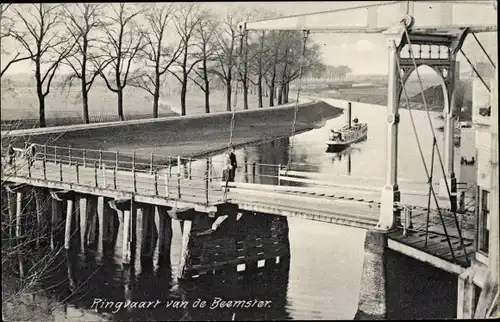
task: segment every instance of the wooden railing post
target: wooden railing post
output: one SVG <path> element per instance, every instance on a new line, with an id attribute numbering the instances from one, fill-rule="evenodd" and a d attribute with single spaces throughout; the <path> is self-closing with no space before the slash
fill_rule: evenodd
<path id="1" fill-rule="evenodd" d="M 27 164 L 28 162 L 28 177 L 31 178 L 31 160 L 28 160 Z"/>
<path id="2" fill-rule="evenodd" d="M 62 183 L 63 179 L 63 175 L 62 164 L 62 159 L 59 163 L 60 180 Z"/>
<path id="3" fill-rule="evenodd" d="M 208 168 L 209 174 L 208 173 L 209 178 L 209 181 L 212 182 L 212 169 L 213 165 L 212 163 L 212 159 L 210 156 L 209 161 L 209 170 Z"/>
<path id="4" fill-rule="evenodd" d="M 43 174 L 44 180 L 48 179 L 47 178 L 46 171 L 46 155 L 45 152 L 42 160 Z"/>
<path id="5" fill-rule="evenodd" d="M 45 143 L 43 146 L 43 155 L 45 162 L 47 159 L 46 160 L 47 153 L 47 147 Z"/>
<path id="6" fill-rule="evenodd" d="M 68 163 L 71 167 L 72 163 L 72 159 L 71 146 L 69 146 L 68 149 L 68 153 L 69 163 Z"/>
<path id="7" fill-rule="evenodd" d="M 169 174 L 167 173 L 165 173 L 165 190 L 166 198 L 169 198 Z"/>
<path id="8" fill-rule="evenodd" d="M 106 172 L 106 166 L 104 162 L 102 165 L 103 182 L 103 184 L 105 188 L 107 187 Z"/>
<path id="9" fill-rule="evenodd" d="M 82 156 L 83 162 L 82 160 L 83 164 L 84 169 L 86 166 L 86 149 L 83 149 Z"/>
<path id="10" fill-rule="evenodd" d="M 154 158 L 154 154 L 155 153 L 151 152 L 150 159 L 150 174 L 153 174 L 153 166 Z"/>
<path id="11" fill-rule="evenodd" d="M 113 170 L 113 187 L 116 191 L 117 187 L 117 166 L 115 166 L 115 168 Z"/>
<path id="12" fill-rule="evenodd" d="M 57 146 L 54 146 L 54 163 L 57 164 Z"/>
<path id="13" fill-rule="evenodd" d="M 102 168 L 102 150 L 99 150 L 99 168 Z"/>
<path id="14" fill-rule="evenodd" d="M 75 163 L 76 168 L 76 172 L 77 184 L 79 184 L 79 163 L 77 159 L 76 161 L 76 165 Z"/>
<path id="15" fill-rule="evenodd" d="M 118 171 L 119 165 L 119 152 L 117 149 L 115 156 L 115 165 L 116 171 Z"/>
<path id="16" fill-rule="evenodd" d="M 158 193 L 158 169 L 155 169 L 154 174 L 154 184 L 155 194 L 157 197 Z"/>
<path id="17" fill-rule="evenodd" d="M 172 159 L 170 155 L 168 158 L 168 160 L 169 174 L 167 175 L 171 176 L 172 174 Z"/>
<path id="18" fill-rule="evenodd" d="M 192 166 L 192 162 L 191 157 L 189 157 L 188 162 L 188 179 L 191 180 L 192 178 L 192 174 L 191 176 L 192 170 L 191 172 Z"/>
<path id="19" fill-rule="evenodd" d="M 279 164 L 278 167 L 278 186 L 280 186 L 281 180 L 281 174 L 280 176 L 281 168 L 281 164 Z"/>
<path id="20" fill-rule="evenodd" d="M 95 183 L 95 187 L 98 187 L 98 163 L 96 160 L 94 163 L 94 175 Z"/>
<path id="21" fill-rule="evenodd" d="M 181 190 L 180 186 L 181 176 L 181 157 L 179 156 L 177 156 L 177 179 L 178 197 L 180 200 L 181 196 Z"/>
<path id="22" fill-rule="evenodd" d="M 133 189 L 134 193 L 137 192 L 136 180 L 135 165 L 135 156 L 136 154 L 134 149 L 132 159 L 132 165 L 133 181 Z"/>
<path id="23" fill-rule="evenodd" d="M 209 201 L 209 170 L 210 162 L 208 158 L 206 161 L 205 182 L 205 196 L 206 202 L 208 205 Z"/>
<path id="24" fill-rule="evenodd" d="M 252 175 L 253 183 L 255 183 L 256 173 L 256 162 L 253 162 L 252 165 Z"/>

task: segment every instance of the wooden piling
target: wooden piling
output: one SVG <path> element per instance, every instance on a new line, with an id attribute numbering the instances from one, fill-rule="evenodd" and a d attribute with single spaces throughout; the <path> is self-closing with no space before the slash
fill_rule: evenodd
<path id="1" fill-rule="evenodd" d="M 159 266 L 166 265 L 170 266 L 171 243 L 172 239 L 172 221 L 170 217 L 167 212 L 167 208 L 160 206 L 156 206 L 156 213 L 158 224 L 158 229 L 159 233 L 158 240 L 158 262 Z"/>
<path id="2" fill-rule="evenodd" d="M 105 243 L 109 241 L 108 228 L 110 217 L 113 215 L 112 212 L 113 211 L 108 202 L 108 200 L 104 197 L 98 197 L 97 204 L 97 211 L 99 231 L 98 238 L 98 249 L 99 253 L 103 254 L 105 247 Z"/>
<path id="3" fill-rule="evenodd" d="M 14 232 L 15 232 L 13 223 L 15 222 L 16 210 L 16 194 L 12 192 L 8 191 L 7 192 L 8 211 L 9 219 L 8 225 L 9 229 L 9 241 L 13 240 L 14 238 Z"/>
<path id="4" fill-rule="evenodd" d="M 186 274 L 186 270 L 188 262 L 187 260 L 188 260 L 190 252 L 189 247 L 189 242 L 191 237 L 191 233 L 192 221 L 190 220 L 184 220 L 182 232 L 182 241 L 180 258 L 178 274 L 178 278 L 183 279 L 187 278 Z"/>
<path id="5" fill-rule="evenodd" d="M 34 189 L 33 191 L 34 195 L 36 211 L 36 223 L 37 231 L 36 246 L 39 247 L 41 241 L 47 238 L 49 225 L 48 224 L 49 219 L 48 214 L 48 209 L 47 204 L 49 197 L 44 191 L 43 189 Z"/>
<path id="6" fill-rule="evenodd" d="M 22 202 L 23 200 L 23 195 L 20 191 L 16 192 L 16 238 L 18 243 L 19 243 L 22 236 L 22 224 L 23 206 L 24 206 Z"/>
<path id="7" fill-rule="evenodd" d="M 142 224 L 141 257 L 146 258 L 152 258 L 155 249 L 157 237 L 158 235 L 154 219 L 155 217 L 155 209 L 153 205 L 143 205 L 142 210 Z"/>
<path id="8" fill-rule="evenodd" d="M 191 157 L 189 157 L 188 162 L 188 179 L 191 180 L 192 178 L 192 162 Z"/>
<path id="9" fill-rule="evenodd" d="M 96 227 L 97 225 L 97 217 L 98 199 L 97 197 L 88 195 L 85 199 L 85 213 L 86 225 L 82 227 L 84 227 L 84 231 L 82 245 L 83 247 L 87 248 L 90 246 L 95 246 L 97 237 Z"/>
<path id="10" fill-rule="evenodd" d="M 123 237 L 122 258 L 122 263 L 125 264 L 130 264 L 131 256 L 131 246 L 130 235 L 131 215 L 130 210 L 126 210 L 124 211 L 123 212 L 123 220 L 124 224 L 123 231 Z"/>
<path id="11" fill-rule="evenodd" d="M 60 176 L 59 176 L 60 178 L 61 183 L 63 180 L 63 176 L 62 163 L 62 159 L 59 163 L 59 172 Z"/>
<path id="12" fill-rule="evenodd" d="M 62 222 L 64 207 L 64 202 L 53 198 L 51 200 L 51 249 L 54 250 L 59 247 L 60 243 L 60 239 L 61 227 L 60 226 Z"/>
<path id="13" fill-rule="evenodd" d="M 66 217 L 65 226 L 65 230 L 64 249 L 69 250 L 71 246 L 72 227 L 72 223 L 74 207 L 74 203 L 75 203 L 74 199 L 70 198 L 67 200 Z"/>

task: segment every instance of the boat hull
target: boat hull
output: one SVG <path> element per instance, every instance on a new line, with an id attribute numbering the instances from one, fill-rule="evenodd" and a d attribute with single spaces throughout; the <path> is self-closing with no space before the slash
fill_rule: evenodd
<path id="1" fill-rule="evenodd" d="M 333 140 L 326 141 L 327 147 L 327 152 L 339 152 L 345 149 L 351 145 L 365 140 L 367 139 L 367 134 L 366 134 L 356 139 L 351 141 L 345 142 L 331 141 Z"/>

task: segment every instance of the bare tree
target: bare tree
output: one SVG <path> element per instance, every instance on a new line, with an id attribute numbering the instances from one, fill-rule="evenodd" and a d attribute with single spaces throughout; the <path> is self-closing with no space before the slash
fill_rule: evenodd
<path id="1" fill-rule="evenodd" d="M 198 27 L 204 17 L 200 4 L 196 3 L 188 3 L 182 4 L 176 15 L 175 22 L 175 26 L 178 36 L 180 37 L 182 54 L 176 65 L 181 70 L 175 71 L 170 71 L 177 79 L 181 84 L 181 115 L 186 115 L 186 98 L 189 76 L 193 69 L 201 60 L 198 56 L 193 53 L 193 49 L 196 45 L 193 41 Z"/>
<path id="2" fill-rule="evenodd" d="M 40 127 L 46 127 L 45 112 L 45 99 L 49 93 L 52 81 L 56 72 L 62 61 L 71 54 L 76 42 L 75 39 L 71 39 L 66 35 L 62 34 L 60 26 L 62 22 L 60 11 L 60 5 L 49 4 L 45 3 L 31 4 L 27 9 L 22 12 L 15 8 L 16 15 L 21 19 L 21 23 L 25 30 L 11 30 L 11 35 L 15 38 L 22 48 L 28 52 L 35 65 L 35 74 L 37 94 L 39 103 L 39 122 Z"/>
<path id="3" fill-rule="evenodd" d="M 214 57 L 217 47 L 217 46 L 213 38 L 215 34 L 217 26 L 217 19 L 213 12 L 206 10 L 204 14 L 204 18 L 197 27 L 196 34 L 196 38 L 197 42 L 196 46 L 198 49 L 198 56 L 200 60 L 201 66 L 200 68 L 194 68 L 195 76 L 190 77 L 197 86 L 204 92 L 205 98 L 205 112 L 210 114 L 210 77 L 213 73 L 213 67 Z"/>
<path id="4" fill-rule="evenodd" d="M 165 44 L 167 33 L 168 25 L 173 16 L 175 8 L 173 3 L 168 4 L 152 4 L 145 13 L 148 32 L 144 32 L 146 45 L 142 52 L 146 67 L 150 70 L 142 70 L 134 74 L 139 74 L 130 85 L 132 86 L 139 87 L 153 96 L 153 117 L 157 119 L 159 107 L 160 89 L 162 82 L 162 77 L 177 60 L 181 53 L 181 43 L 174 45 L 169 45 Z"/>
<path id="5" fill-rule="evenodd" d="M 244 19 L 239 19 L 239 11 L 242 8 L 236 8 L 238 9 L 228 11 L 223 20 L 221 26 L 218 30 L 216 39 L 217 39 L 219 47 L 217 54 L 218 68 L 214 70 L 226 87 L 226 107 L 227 111 L 231 111 L 231 102 L 233 74 L 233 70 L 236 66 L 237 56 L 239 54 L 240 44 L 239 40 L 242 35 L 239 31 L 238 24 Z"/>
<path id="6" fill-rule="evenodd" d="M 132 81 L 129 77 L 131 74 L 131 66 L 133 61 L 137 59 L 139 54 L 146 44 L 145 38 L 134 19 L 141 13 L 139 10 L 128 10 L 129 6 L 133 8 L 133 6 L 123 3 L 110 5 L 111 11 L 111 15 L 108 16 L 109 22 L 103 22 L 103 29 L 106 35 L 105 40 L 101 47 L 104 57 L 110 60 L 111 71 L 108 72 L 108 76 L 104 71 L 99 72 L 102 78 L 103 78 L 108 88 L 113 92 L 117 94 L 117 99 L 118 115 L 120 120 L 124 121 L 123 102 L 123 89 Z M 114 87 L 109 79 L 112 79 L 115 85 Z"/>
<path id="7" fill-rule="evenodd" d="M 102 4 L 92 3 L 84 3 L 82 4 L 64 4 L 65 25 L 72 38 L 77 42 L 75 54 L 66 58 L 63 63 L 71 68 L 72 72 L 67 78 L 64 85 L 72 86 L 72 82 L 75 78 L 80 79 L 84 122 L 90 123 L 88 101 L 89 92 L 96 78 L 106 66 L 110 63 L 110 59 L 105 60 L 96 53 L 96 46 L 94 45 L 98 40 L 95 35 L 95 31 L 102 27 L 102 22 L 98 19 L 99 13 L 106 7 Z"/>
<path id="8" fill-rule="evenodd" d="M 6 47 L 6 40 L 12 39 L 12 32 L 15 24 L 12 18 L 7 14 L 13 10 L 9 10 L 12 4 L 10 3 L 0 3 L 0 26 L 1 24 L 0 33 L 0 47 L 1 55 L 6 58 L 2 58 L 2 60 L 7 59 L 7 57 L 11 56 L 0 72 L 0 79 L 12 64 L 26 60 L 31 59 L 31 56 L 26 54 L 23 55 L 19 50 L 21 48 L 17 47 L 17 51 L 15 54 L 5 49 Z"/>

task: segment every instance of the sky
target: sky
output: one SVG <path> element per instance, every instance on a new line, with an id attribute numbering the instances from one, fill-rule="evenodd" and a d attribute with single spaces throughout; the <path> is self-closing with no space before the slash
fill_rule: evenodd
<path id="1" fill-rule="evenodd" d="M 312 31 L 311 39 L 321 44 L 324 62 L 330 65 L 349 65 L 355 74 L 386 74 L 388 69 L 387 48 L 387 42 L 384 36 L 380 34 L 316 34 Z M 212 8 L 215 12 L 222 13 L 227 10 L 243 6 L 264 11 L 276 11 L 286 15 L 291 15 L 307 13 L 344 8 L 388 1 L 325 1 L 291 2 L 282 1 L 278 2 L 226 2 L 220 1 L 218 2 L 203 2 L 206 6 Z M 317 25 L 327 25 L 333 22 L 348 27 L 365 21 L 365 17 L 358 13 L 335 13 L 307 18 Z M 465 21 L 475 23 L 491 20 L 491 16 L 494 12 L 493 6 L 484 6 L 484 10 L 465 6 L 462 10 L 453 9 L 453 21 Z M 473 61 L 486 59 L 470 35 L 464 45 L 464 50 Z M 495 55 L 497 46 L 496 33 L 485 33 L 478 36 L 491 55 Z M 29 73 L 34 69 L 29 62 L 24 62 L 13 65 L 6 74 Z M 417 23 L 424 20 L 432 11 L 421 14 L 426 8 L 415 7 L 415 19 Z M 379 11 L 379 22 L 394 19 L 394 12 Z M 463 61 L 463 66 L 468 65 L 463 58 L 458 58 Z"/>

